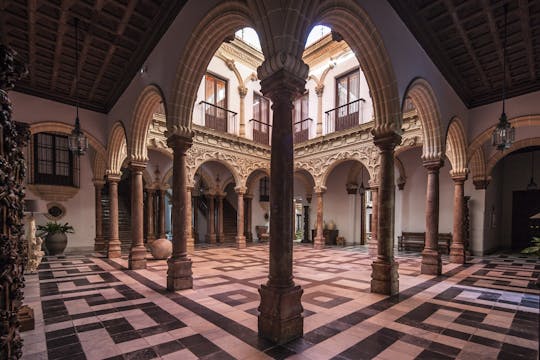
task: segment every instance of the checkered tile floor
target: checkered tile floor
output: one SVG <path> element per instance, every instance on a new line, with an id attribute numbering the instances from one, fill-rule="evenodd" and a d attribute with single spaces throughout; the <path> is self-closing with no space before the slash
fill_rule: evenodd
<path id="1" fill-rule="evenodd" d="M 294 358 L 299 359 L 538 359 L 539 333 L 539 295 L 540 259 L 505 255 L 472 258 L 466 266 L 444 263 L 442 277 L 420 275 L 420 258 L 418 254 L 399 254 L 400 296 L 388 297 L 369 293 L 371 260 L 366 251 L 360 248 L 330 248 L 319 250 L 295 244 L 294 260 L 295 282 L 304 288 L 304 337 L 283 346 L 275 346 L 257 336 L 258 286 L 267 280 L 268 245 L 257 245 L 241 250 L 230 248 L 208 248 L 197 250 L 193 256 L 194 289 L 172 293 L 165 291 L 166 261 L 149 260 L 147 270 L 127 271 L 127 259 L 109 260 L 101 257 L 76 255 L 45 258 L 37 275 L 28 275 L 25 302 L 34 308 L 37 329 L 24 333 L 24 359 L 234 359 Z"/>

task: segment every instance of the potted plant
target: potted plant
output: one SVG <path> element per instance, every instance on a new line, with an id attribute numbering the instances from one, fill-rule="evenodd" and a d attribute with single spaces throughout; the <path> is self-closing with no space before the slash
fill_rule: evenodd
<path id="1" fill-rule="evenodd" d="M 531 254 L 535 255 L 540 256 L 540 237 L 533 237 L 533 239 L 531 242 L 531 246 L 522 250 L 521 253 L 527 254 Z"/>
<path id="2" fill-rule="evenodd" d="M 74 228 L 70 225 L 68 223 L 60 224 L 56 222 L 48 222 L 44 225 L 38 225 L 36 230 L 40 231 L 39 236 L 45 236 L 45 245 L 49 256 L 50 255 L 62 255 L 67 245 L 67 233 L 74 233 Z"/>

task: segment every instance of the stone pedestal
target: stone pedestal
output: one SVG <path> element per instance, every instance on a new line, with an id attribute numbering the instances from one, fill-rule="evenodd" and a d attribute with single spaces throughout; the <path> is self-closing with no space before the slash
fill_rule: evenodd
<path id="1" fill-rule="evenodd" d="M 146 259 L 147 251 L 144 245 L 143 216 L 143 184 L 142 173 L 145 168 L 145 164 L 131 161 L 130 165 L 131 175 L 131 229 L 132 243 L 128 260 L 128 268 L 132 270 L 146 268 Z"/>
<path id="2" fill-rule="evenodd" d="M 426 194 L 426 223 L 425 246 L 422 255 L 421 274 L 440 275 L 442 271 L 442 263 L 438 248 L 439 202 L 439 170 L 443 163 L 439 158 L 431 161 L 424 161 L 424 166 L 428 170 L 428 174 Z"/>
<path id="3" fill-rule="evenodd" d="M 377 235 L 377 258 L 372 265 L 372 272 L 371 291 L 375 293 L 379 293 L 387 295 L 394 295 L 399 292 L 398 273 L 398 265 L 394 260 L 394 249 L 393 245 L 394 229 L 395 188 L 394 183 L 394 148 L 401 140 L 399 135 L 394 132 L 379 134 L 375 128 L 374 133 L 374 143 L 380 150 L 380 162 L 379 185 L 377 197 L 378 204 Z"/>
<path id="4" fill-rule="evenodd" d="M 261 301 L 258 309 L 260 313 L 258 320 L 259 335 L 268 339 L 278 344 L 283 344 L 300 337 L 303 335 L 303 318 L 302 316 L 303 308 L 301 304 L 301 297 L 304 291 L 298 286 L 284 289 L 276 288 L 272 288 L 262 284 L 259 290 Z"/>
<path id="5" fill-rule="evenodd" d="M 323 249 L 325 245 L 325 239 L 323 233 L 323 195 L 326 189 L 321 187 L 315 190 L 317 201 L 317 212 L 316 235 L 314 239 L 313 245 L 314 249 Z"/>
<path id="6" fill-rule="evenodd" d="M 173 230 L 173 247 L 172 256 L 168 259 L 167 284 L 167 289 L 170 291 L 192 288 L 193 285 L 191 260 L 187 256 L 186 221 L 186 195 L 187 191 L 186 182 L 186 167 L 185 160 L 186 152 L 192 144 L 191 139 L 191 134 L 185 134 L 181 135 L 173 133 L 167 139 L 168 146 L 173 149 L 173 174 L 172 197 L 173 206 L 172 208 Z"/>
<path id="7" fill-rule="evenodd" d="M 107 181 L 109 186 L 110 216 L 110 231 L 109 235 L 108 244 L 107 254 L 108 258 L 117 258 L 121 257 L 121 243 L 119 239 L 118 196 L 118 183 L 120 180 L 120 175 L 109 174 L 107 177 Z"/>
<path id="8" fill-rule="evenodd" d="M 259 68 L 259 74 L 262 79 L 261 84 L 261 89 L 264 95 L 270 97 L 273 103 L 273 128 L 271 150 L 271 167 L 270 172 L 280 176 L 272 176 L 270 182 L 270 230 L 271 238 L 269 246 L 269 275 L 267 284 L 260 287 L 261 302 L 259 308 L 258 327 L 260 336 L 279 344 L 283 344 L 302 336 L 303 332 L 302 308 L 301 301 L 302 289 L 294 284 L 293 277 L 293 242 L 294 222 L 293 189 L 294 182 L 293 178 L 294 164 L 292 121 L 293 98 L 303 92 L 308 68 L 301 60 L 297 60 L 296 68 L 305 70 L 305 74 L 298 76 L 283 69 L 264 75 L 268 69 L 269 59 Z"/>
<path id="9" fill-rule="evenodd" d="M 94 250 L 100 252 L 106 249 L 104 236 L 103 235 L 103 222 L 102 199 L 102 191 L 104 184 L 104 180 L 93 180 L 95 191 L 95 232 L 96 236 L 95 237 Z"/>
<path id="10" fill-rule="evenodd" d="M 465 175 L 458 175 L 452 176 L 454 183 L 454 213 L 453 234 L 452 243 L 450 247 L 450 253 L 449 260 L 453 263 L 464 264 L 466 261 L 466 256 L 464 242 L 464 224 L 465 220 L 464 211 L 464 181 L 466 180 L 466 172 L 464 172 Z"/>

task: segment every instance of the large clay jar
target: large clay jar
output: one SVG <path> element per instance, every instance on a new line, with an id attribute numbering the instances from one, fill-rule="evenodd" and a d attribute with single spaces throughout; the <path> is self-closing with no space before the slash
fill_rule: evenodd
<path id="1" fill-rule="evenodd" d="M 66 233 L 56 233 L 52 234 L 48 234 L 45 239 L 45 245 L 47 249 L 49 255 L 62 255 L 67 245 L 67 237 Z"/>
<path id="2" fill-rule="evenodd" d="M 156 259 L 166 259 L 170 257 L 172 253 L 172 243 L 170 240 L 162 238 L 163 239 L 158 239 L 153 241 L 150 245 L 150 249 L 151 253 L 155 260 Z"/>

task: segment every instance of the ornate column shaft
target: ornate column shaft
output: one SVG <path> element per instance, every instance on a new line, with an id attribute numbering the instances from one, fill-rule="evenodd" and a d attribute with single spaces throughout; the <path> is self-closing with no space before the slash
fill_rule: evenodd
<path id="1" fill-rule="evenodd" d="M 464 228 L 465 216 L 464 212 L 465 208 L 464 187 L 464 183 L 467 177 L 466 175 L 460 175 L 452 176 L 454 183 L 454 203 L 453 226 L 453 232 L 452 243 L 450 247 L 450 254 L 449 258 L 452 263 L 464 264 L 466 261 L 466 257 L 464 243 Z"/>
<path id="2" fill-rule="evenodd" d="M 238 249 L 246 248 L 246 239 L 244 235 L 244 199 L 243 197 L 245 192 L 245 188 L 240 187 L 235 189 L 238 197 L 237 214 L 237 235 L 235 238 Z"/>
<path id="3" fill-rule="evenodd" d="M 293 151 L 292 114 L 294 97 L 304 89 L 307 75 L 307 67 L 300 59 L 298 63 L 305 72 L 301 77 L 282 69 L 267 77 L 262 76 L 261 87 L 263 94 L 270 97 L 272 101 L 273 121 L 271 152 L 271 173 L 279 176 L 272 176 L 270 182 L 270 221 L 269 278 L 266 285 L 261 285 L 259 291 L 261 298 L 258 321 L 259 335 L 279 344 L 286 343 L 303 335 L 303 324 L 301 298 L 303 291 L 300 286 L 296 286 L 293 280 L 293 249 L 294 227 L 293 190 L 293 169 L 294 165 Z M 259 69 L 259 76 L 273 66 L 267 59 Z M 283 62 L 283 53 L 276 62 Z M 292 63 L 299 60 L 291 59 Z"/>
<path id="4" fill-rule="evenodd" d="M 105 250 L 105 242 L 103 234 L 103 219 L 102 196 L 102 190 L 105 183 L 103 180 L 94 180 L 95 196 L 95 239 L 94 250 L 99 252 Z"/>
<path id="5" fill-rule="evenodd" d="M 148 188 L 147 191 L 147 200 L 146 204 L 147 208 L 147 243 L 150 245 L 155 239 L 155 225 L 154 202 L 154 198 L 155 190 Z"/>
<path id="6" fill-rule="evenodd" d="M 243 86 L 239 86 L 238 89 L 240 97 L 239 121 L 239 135 L 240 137 L 244 137 L 246 136 L 245 129 L 245 98 L 247 94 L 248 90 L 247 88 Z"/>
<path id="7" fill-rule="evenodd" d="M 318 99 L 317 112 L 317 121 L 316 132 L 316 136 L 322 136 L 322 132 L 323 126 L 322 127 L 323 115 L 323 102 L 324 84 L 320 84 L 316 86 L 315 91 Z"/>
<path id="8" fill-rule="evenodd" d="M 173 149 L 173 159 L 172 212 L 172 222 L 173 244 L 172 256 L 168 259 L 167 284 L 167 289 L 170 291 L 192 288 L 193 284 L 192 271 L 192 264 L 187 255 L 186 222 L 186 194 L 187 190 L 186 183 L 186 151 L 191 147 L 192 143 L 191 138 L 173 134 L 167 140 L 168 146 Z"/>
<path id="9" fill-rule="evenodd" d="M 365 192 L 361 192 L 360 195 L 360 244 L 365 246 L 366 242 L 366 214 L 365 207 L 366 209 L 365 196 Z"/>
<path id="10" fill-rule="evenodd" d="M 159 238 L 166 238 L 165 214 L 165 204 L 166 190 L 163 189 L 159 190 L 160 195 L 159 198 L 159 213 L 158 230 Z"/>
<path id="11" fill-rule="evenodd" d="M 379 208 L 378 189 L 379 191 L 378 185 L 373 184 L 370 188 L 371 192 L 372 200 L 372 215 L 370 227 L 371 227 L 371 238 L 368 243 L 368 252 L 370 256 L 377 256 L 378 252 L 377 247 L 378 249 L 378 228 Z"/>
<path id="12" fill-rule="evenodd" d="M 325 240 L 323 232 L 323 195 L 326 189 L 324 188 L 319 188 L 314 191 L 317 199 L 317 207 L 316 230 L 316 236 L 313 243 L 315 249 L 323 249 L 325 245 Z"/>
<path id="13" fill-rule="evenodd" d="M 218 230 L 217 232 L 218 242 L 223 243 L 225 242 L 224 228 L 223 213 L 223 203 L 225 195 L 226 194 L 219 194 L 217 195 L 218 203 Z"/>
<path id="14" fill-rule="evenodd" d="M 144 209 L 143 198 L 143 181 L 142 174 L 146 166 L 145 164 L 132 161 L 129 166 L 131 173 L 131 233 L 132 241 L 128 261 L 128 265 L 129 269 L 146 269 L 146 256 L 147 252 L 144 243 L 144 234 L 143 225 L 144 217 L 143 213 Z"/>
<path id="15" fill-rule="evenodd" d="M 246 218 L 245 233 L 246 239 L 251 242 L 253 241 L 252 232 L 252 205 L 253 195 L 251 194 L 247 194 L 244 196 L 245 204 L 245 220 Z"/>
<path id="16" fill-rule="evenodd" d="M 394 259 L 393 247 L 394 227 L 395 188 L 394 183 L 394 148 L 400 141 L 400 136 L 393 132 L 384 134 L 374 136 L 374 143 L 380 150 L 380 181 L 378 191 L 377 247 L 377 258 L 372 265 L 372 269 L 371 292 L 392 295 L 399 293 L 398 272 L 398 265 Z"/>
<path id="17" fill-rule="evenodd" d="M 208 231 L 206 237 L 207 242 L 212 244 L 216 244 L 215 223 L 215 209 L 214 205 L 215 203 L 213 194 L 208 194 L 207 196 L 209 204 L 208 225 Z"/>
<path id="18" fill-rule="evenodd" d="M 425 161 L 423 165 L 428 171 L 426 195 L 426 222 L 425 245 L 422 255 L 421 274 L 441 275 L 442 267 L 440 254 L 438 248 L 439 205 L 439 171 L 443 163 L 440 159 L 431 161 Z"/>
<path id="19" fill-rule="evenodd" d="M 192 220 L 192 195 L 193 187 L 191 186 L 186 187 L 185 200 L 186 217 L 185 220 L 186 224 L 185 225 L 186 231 L 187 253 L 193 253 L 194 249 L 194 240 L 192 232 L 193 227 Z"/>
<path id="20" fill-rule="evenodd" d="M 199 206 L 200 196 L 198 195 L 192 197 L 193 207 L 193 223 L 194 233 L 192 233 L 192 237 L 198 241 L 199 237 L 198 232 L 198 220 Z"/>
<path id="21" fill-rule="evenodd" d="M 110 217 L 109 237 L 108 242 L 108 247 L 107 254 L 108 258 L 119 258 L 121 255 L 121 244 L 119 238 L 119 226 L 118 203 L 118 184 L 120 180 L 120 175 L 112 174 L 107 175 L 107 180 L 109 187 Z"/>

